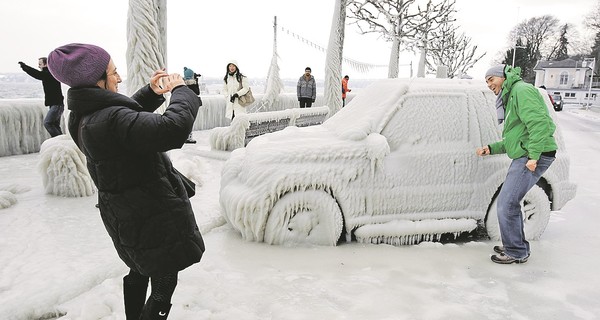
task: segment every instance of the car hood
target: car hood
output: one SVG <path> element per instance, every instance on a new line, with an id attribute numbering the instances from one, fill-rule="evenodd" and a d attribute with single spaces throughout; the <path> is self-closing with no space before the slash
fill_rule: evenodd
<path id="1" fill-rule="evenodd" d="M 268 165 L 275 162 L 280 163 L 325 162 L 330 162 L 336 160 L 347 160 L 355 158 L 367 159 L 379 163 L 389 154 L 390 150 L 386 138 L 377 133 L 372 133 L 359 137 L 355 135 L 350 138 L 341 136 L 322 125 L 307 127 L 288 127 L 281 131 L 261 136 L 252 140 L 245 149 L 245 164 L 251 163 Z"/>

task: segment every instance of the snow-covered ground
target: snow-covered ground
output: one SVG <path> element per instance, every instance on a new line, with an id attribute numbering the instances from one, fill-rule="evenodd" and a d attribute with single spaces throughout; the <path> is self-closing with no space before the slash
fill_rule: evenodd
<path id="1" fill-rule="evenodd" d="M 181 272 L 169 319 L 299 319 L 598 319 L 600 312 L 600 279 L 597 275 L 600 241 L 598 208 L 600 204 L 600 113 L 568 105 L 558 115 L 571 159 L 571 179 L 578 184 L 577 196 L 560 211 L 554 212 L 546 231 L 540 240 L 532 242 L 532 256 L 525 265 L 496 265 L 489 260 L 494 241 L 441 244 L 428 242 L 413 246 L 372 245 L 355 243 L 343 244 L 336 247 L 282 247 L 246 241 L 221 218 L 218 198 L 223 154 L 209 151 L 209 131 L 195 131 L 194 136 L 198 143 L 170 152 L 174 164 L 186 173 L 202 177 L 192 202 L 198 223 L 205 239 L 207 250 L 201 262 Z M 68 198 L 46 195 L 37 168 L 40 154 L 0 157 L 0 190 L 10 190 L 18 201 L 0 212 L 0 319 L 124 319 L 121 280 L 128 270 L 118 258 L 95 207 L 96 197 Z"/>

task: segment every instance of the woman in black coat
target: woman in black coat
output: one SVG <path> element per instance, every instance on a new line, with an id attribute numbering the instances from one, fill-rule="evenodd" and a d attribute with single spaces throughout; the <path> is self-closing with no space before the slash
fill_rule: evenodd
<path id="1" fill-rule="evenodd" d="M 51 52 L 48 58 L 48 67 L 55 78 L 71 87 L 67 94 L 68 107 L 71 111 L 68 125 L 70 134 L 87 159 L 87 167 L 98 190 L 98 201 L 101 217 L 119 256 L 130 269 L 130 273 L 124 277 L 124 300 L 127 319 L 165 319 L 171 307 L 170 301 L 177 283 L 177 272 L 195 263 L 199 262 L 205 249 L 181 175 L 173 166 L 165 152 L 172 149 L 181 148 L 191 131 L 199 106 L 198 97 L 186 85 L 179 74 L 168 74 L 163 70 L 156 71 L 150 79 L 150 84 L 143 87 L 130 98 L 118 93 L 118 85 L 121 79 L 109 54 L 101 48 L 93 45 L 73 43 L 60 47 Z M 165 100 L 162 94 L 171 92 L 170 104 L 163 114 L 153 113 Z M 152 291 L 146 302 L 146 294 L 149 278 L 152 284 Z"/>

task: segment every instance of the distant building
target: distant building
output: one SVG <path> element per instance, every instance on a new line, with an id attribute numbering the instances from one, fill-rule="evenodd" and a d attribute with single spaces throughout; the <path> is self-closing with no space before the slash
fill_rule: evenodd
<path id="1" fill-rule="evenodd" d="M 590 77 L 592 70 L 588 62 L 580 60 L 578 61 L 571 59 L 566 59 L 559 61 L 539 61 L 534 68 L 535 74 L 535 86 L 538 87 L 544 85 L 549 93 L 561 95 L 565 104 L 587 104 L 589 101 L 592 104 L 600 104 L 600 91 L 598 82 L 592 82 L 591 97 L 589 97 Z"/>

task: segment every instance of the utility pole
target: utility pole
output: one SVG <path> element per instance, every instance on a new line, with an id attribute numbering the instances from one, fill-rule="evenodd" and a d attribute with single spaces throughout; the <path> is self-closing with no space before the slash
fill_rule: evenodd
<path id="1" fill-rule="evenodd" d="M 517 46 L 515 41 L 515 45 L 513 49 L 513 51 L 512 66 L 513 68 L 515 64 L 516 50 L 517 48 L 521 48 L 523 49 L 527 47 L 521 46 Z"/>
<path id="2" fill-rule="evenodd" d="M 590 68 L 590 80 L 587 99 L 589 101 L 586 105 L 586 110 L 589 110 L 591 106 L 591 97 L 592 99 L 591 92 L 592 85 L 594 70 L 595 62 L 595 58 L 585 58 L 584 60 L 585 66 Z"/>
<path id="3" fill-rule="evenodd" d="M 517 47 L 522 48 L 524 47 L 518 46 L 517 45 L 517 39 L 515 39 L 515 44 L 513 48 L 513 54 L 512 65 L 510 65 L 514 68 L 515 63 L 516 51 Z M 516 15 L 517 25 L 519 20 L 520 7 L 517 7 L 517 13 Z"/>

